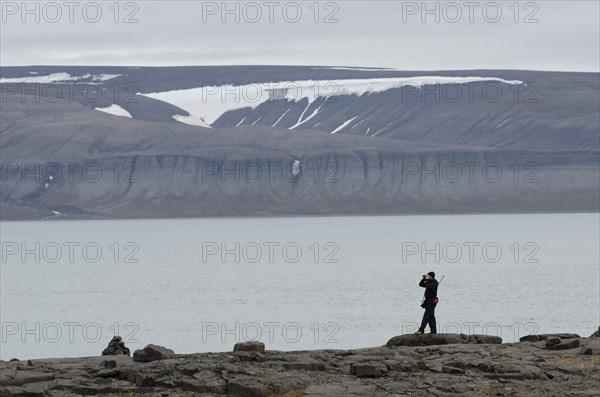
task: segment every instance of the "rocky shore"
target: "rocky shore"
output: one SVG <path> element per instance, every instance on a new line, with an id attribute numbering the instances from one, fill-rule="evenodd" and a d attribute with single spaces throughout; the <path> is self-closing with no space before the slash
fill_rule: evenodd
<path id="1" fill-rule="evenodd" d="M 453 334 L 421 335 L 402 335 L 391 338 L 385 346 L 347 350 L 283 351 L 267 350 L 262 342 L 247 342 L 236 344 L 232 352 L 187 354 L 178 354 L 165 347 L 150 345 L 134 352 L 132 357 L 118 336 L 113 339 L 100 357 L 91 357 L 0 362 L 0 393 L 1 397 L 24 396 L 69 396 L 86 395 L 131 397 L 136 395 L 165 397 L 169 396 L 326 397 L 475 396 L 597 396 L 600 383 L 600 339 L 598 331 L 587 339 L 575 334 L 547 334 L 526 336 L 517 343 L 502 343 L 502 339 L 494 336 Z"/>

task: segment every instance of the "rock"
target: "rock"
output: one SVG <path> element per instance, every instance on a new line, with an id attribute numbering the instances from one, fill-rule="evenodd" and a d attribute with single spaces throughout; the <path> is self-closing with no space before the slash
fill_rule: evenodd
<path id="1" fill-rule="evenodd" d="M 101 364 L 104 368 L 109 369 L 111 369 L 116 368 L 117 364 L 115 360 L 103 360 Z"/>
<path id="2" fill-rule="evenodd" d="M 35 383 L 31 384 L 28 384 L 23 387 L 24 391 L 24 396 L 31 397 L 44 397 L 48 395 L 49 388 L 47 383 Z"/>
<path id="3" fill-rule="evenodd" d="M 264 353 L 265 351 L 265 347 L 264 343 L 257 341 L 249 341 L 245 342 L 236 343 L 233 350 L 234 352 L 243 351 L 251 351 L 255 352 Z"/>
<path id="4" fill-rule="evenodd" d="M 107 348 L 102 351 L 102 355 L 125 355 L 130 356 L 130 351 L 125 345 L 121 336 L 114 336 L 108 344 Z"/>
<path id="5" fill-rule="evenodd" d="M 588 347 L 583 347 L 580 352 L 579 354 L 582 355 L 593 355 L 593 349 Z"/>
<path id="6" fill-rule="evenodd" d="M 396 397 L 396 395 L 387 392 L 384 394 L 376 394 L 378 387 L 375 385 L 364 384 L 356 382 L 347 382 L 342 383 L 331 383 L 316 385 L 312 385 L 306 388 L 304 392 L 304 397 L 346 397 L 383 396 Z"/>
<path id="7" fill-rule="evenodd" d="M 546 340 L 545 346 L 547 347 L 559 344 L 561 343 L 561 339 L 557 337 L 551 337 Z"/>
<path id="8" fill-rule="evenodd" d="M 116 369 L 103 369 L 99 371 L 98 371 L 96 375 L 97 377 L 102 378 L 115 378 L 119 376 L 120 375 L 120 371 Z"/>
<path id="9" fill-rule="evenodd" d="M 536 342 L 540 341 L 539 335 L 531 334 L 533 335 L 527 335 L 520 338 L 520 342 Z"/>
<path id="10" fill-rule="evenodd" d="M 21 361 L 17 358 L 12 358 L 8 361 L 11 362 Z"/>
<path id="11" fill-rule="evenodd" d="M 553 339 L 557 338 L 562 339 L 569 339 L 580 338 L 579 334 L 567 333 L 555 333 L 553 334 L 541 334 L 535 335 L 537 334 L 527 335 L 520 338 L 520 342 L 532 342 L 545 341 L 549 339 Z"/>
<path id="12" fill-rule="evenodd" d="M 27 362 L 27 366 L 33 366 L 33 362 L 29 359 Z"/>
<path id="13" fill-rule="evenodd" d="M 135 385 L 139 387 L 151 387 L 155 385 L 156 378 L 154 374 L 151 374 L 137 373 L 135 377 Z"/>
<path id="14" fill-rule="evenodd" d="M 254 361 L 261 362 L 268 361 L 268 357 L 265 354 L 253 351 L 238 351 L 234 353 L 234 356 L 239 358 L 242 362 L 249 362 Z"/>
<path id="15" fill-rule="evenodd" d="M 561 343 L 549 345 L 546 348 L 549 350 L 566 350 L 576 348 L 580 346 L 580 340 L 578 339 L 572 339 Z"/>
<path id="16" fill-rule="evenodd" d="M 286 370 L 294 370 L 315 371 L 325 371 L 326 369 L 325 363 L 317 360 L 308 358 L 304 360 L 284 363 L 283 366 Z"/>
<path id="17" fill-rule="evenodd" d="M 443 373 L 454 374 L 465 374 L 465 370 L 463 369 L 452 366 L 442 366 L 442 371 Z"/>
<path id="18" fill-rule="evenodd" d="M 173 351 L 151 344 L 133 355 L 141 362 L 135 362 L 127 355 L 37 360 L 29 367 L 25 362 L 0 362 L 0 393 L 1 397 L 26 396 L 112 395 L 119 396 L 148 393 L 161 397 L 163 392 L 173 396 L 197 394 L 201 395 L 243 397 L 286 396 L 334 397 L 397 397 L 429 395 L 474 397 L 484 395 L 563 396 L 592 396 L 600 378 L 597 361 L 588 354 L 597 354 L 597 339 L 578 338 L 564 339 L 559 336 L 574 334 L 548 334 L 534 345 L 525 343 L 487 344 L 488 336 L 449 335 L 418 336 L 419 340 L 433 345 L 387 347 L 383 346 L 346 350 L 333 349 L 290 351 L 246 351 L 173 355 Z M 401 342 L 416 343 L 407 337 Z M 160 361 L 146 362 L 147 358 Z"/>
<path id="19" fill-rule="evenodd" d="M 414 359 L 409 357 L 403 357 L 397 359 L 387 360 L 383 361 L 389 371 L 406 372 L 415 372 L 426 369 L 425 363 L 423 361 Z"/>
<path id="20" fill-rule="evenodd" d="M 491 374 L 486 374 L 485 376 L 492 379 L 512 379 L 516 380 L 537 379 L 545 379 L 547 378 L 543 370 L 537 367 L 531 365 L 527 365 L 506 363 L 507 364 L 497 364 L 493 366 L 495 372 Z"/>
<path id="21" fill-rule="evenodd" d="M 488 335 L 472 334 L 474 335 L 470 335 L 470 342 L 468 343 L 485 344 L 501 344 L 502 342 L 502 338 L 498 336 Z"/>
<path id="22" fill-rule="evenodd" d="M 591 336 L 590 334 L 590 338 L 596 338 L 600 337 L 600 327 L 598 327 L 598 331 L 597 329 Z"/>
<path id="23" fill-rule="evenodd" d="M 220 374 L 209 371 L 203 371 L 196 373 L 193 377 L 195 382 L 198 389 L 195 391 L 200 391 L 209 393 L 224 394 L 226 393 L 227 387 L 226 381 L 221 378 Z"/>
<path id="24" fill-rule="evenodd" d="M 133 361 L 138 362 L 149 362 L 173 358 L 175 354 L 173 350 L 160 346 L 150 344 L 142 349 L 135 351 L 133 355 Z"/>
<path id="25" fill-rule="evenodd" d="M 111 393 L 117 391 L 117 390 L 113 388 L 111 384 L 99 385 L 93 385 L 90 384 L 86 385 L 78 385 L 70 390 L 77 395 L 83 396 L 84 395 L 91 395 L 106 394 Z"/>
<path id="26" fill-rule="evenodd" d="M 350 374 L 359 377 L 380 377 L 387 373 L 387 368 L 385 364 L 376 362 L 371 362 L 369 363 L 360 363 L 352 364 L 350 368 Z"/>
<path id="27" fill-rule="evenodd" d="M 28 371 L 17 371 L 15 376 L 12 382 L 13 385 L 18 386 L 30 383 L 49 381 L 54 379 L 54 374 L 52 373 L 41 372 L 26 370 Z"/>
<path id="28" fill-rule="evenodd" d="M 478 335 L 452 334 L 424 334 L 422 335 L 408 334 L 392 337 L 386 344 L 387 347 L 404 346 L 428 346 L 454 344 L 502 344 L 502 338 L 496 336 Z"/>
<path id="29" fill-rule="evenodd" d="M 260 380 L 255 378 L 247 377 L 242 378 L 238 378 L 230 380 L 227 384 L 227 393 L 231 395 L 245 397 L 267 397 L 273 394 L 273 391 Z"/>

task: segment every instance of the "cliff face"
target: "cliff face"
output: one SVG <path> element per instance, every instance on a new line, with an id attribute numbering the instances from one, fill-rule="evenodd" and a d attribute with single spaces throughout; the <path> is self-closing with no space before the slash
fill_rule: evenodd
<path id="1" fill-rule="evenodd" d="M 111 217 L 157 217 L 174 216 L 333 214 L 398 213 L 451 213 L 525 211 L 592 211 L 597 208 L 599 184 L 598 159 L 592 155 L 577 155 L 576 160 L 568 153 L 537 154 L 533 153 L 427 151 L 420 153 L 390 153 L 384 149 L 351 150 L 333 153 L 309 153 L 300 157 L 276 155 L 244 158 L 238 154 L 216 149 L 207 154 L 148 154 L 95 158 L 75 162 L 19 163 L 20 169 L 38 170 L 41 176 L 36 183 L 33 174 L 25 174 L 24 181 L 11 174 L 3 186 L 1 200 L 39 208 L 46 208 L 63 213 L 83 214 Z M 43 176 L 54 172 L 55 176 Z"/>
<path id="2" fill-rule="evenodd" d="M 110 92 L 91 105 L 82 85 L 64 86 L 63 97 L 53 100 L 40 97 L 41 87 L 2 83 L 0 153 L 2 157 L 0 197 L 3 219 L 47 217 L 49 211 L 61 212 L 60 216 L 115 217 L 159 217 L 277 215 L 446 213 L 570 211 L 597 211 L 600 206 L 600 181 L 598 139 L 598 113 L 591 110 L 597 104 L 597 75 L 585 74 L 490 71 L 476 73 L 508 79 L 533 79 L 544 84 L 539 103 L 518 103 L 504 98 L 498 102 L 464 100 L 456 102 L 414 99 L 404 101 L 406 87 L 362 95 L 341 95 L 307 106 L 306 100 L 273 99 L 258 106 L 225 112 L 209 129 L 180 123 L 171 116 L 188 114 L 185 110 L 159 100 L 137 95 L 132 103 L 125 100 L 132 93 L 124 91 L 113 92 L 107 82 L 97 86 Z M 239 69 L 226 67 L 220 74 L 205 68 L 182 68 L 167 82 L 156 83 L 155 77 L 166 71 L 159 69 L 100 68 L 92 72 L 120 74 L 112 84 L 132 80 L 144 91 L 192 88 L 189 76 L 205 73 L 204 83 L 218 77 L 220 83 L 234 83 Z M 401 78 L 410 72 L 369 72 L 321 70 L 307 68 L 274 68 L 272 80 L 323 78 Z M 114 95 L 133 118 L 119 117 L 93 109 L 111 105 Z M 246 68 L 243 84 L 264 77 L 265 71 L 257 67 L 253 72 Z M 323 108 L 301 126 L 291 129 L 298 118 L 319 106 Z M 19 67 L 2 70 L 3 76 L 24 73 Z M 333 126 L 347 125 L 332 135 Z M 69 68 L 71 74 L 83 74 L 75 68 Z"/>

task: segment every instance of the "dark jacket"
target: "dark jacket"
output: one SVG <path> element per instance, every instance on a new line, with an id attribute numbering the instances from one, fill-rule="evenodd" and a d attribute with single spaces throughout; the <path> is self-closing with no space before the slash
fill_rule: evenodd
<path id="1" fill-rule="evenodd" d="M 425 280 L 427 279 L 423 278 L 418 285 L 426 289 L 425 292 L 425 301 L 428 302 L 437 297 L 438 281 L 434 279 L 430 280 Z"/>

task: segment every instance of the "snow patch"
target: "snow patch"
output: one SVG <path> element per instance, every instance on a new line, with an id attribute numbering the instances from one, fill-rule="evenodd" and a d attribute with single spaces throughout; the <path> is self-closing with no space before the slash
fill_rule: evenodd
<path id="1" fill-rule="evenodd" d="M 182 109 L 210 124 L 229 111 L 246 108 L 253 109 L 271 100 L 286 100 L 292 102 L 299 102 L 308 98 L 308 105 L 298 121 L 292 129 L 304 123 L 315 115 L 303 120 L 304 114 L 313 102 L 319 99 L 334 96 L 354 95 L 358 96 L 382 92 L 407 86 L 420 87 L 430 84 L 462 84 L 486 81 L 494 81 L 509 84 L 523 84 L 522 80 L 508 80 L 492 77 L 459 77 L 437 76 L 416 76 L 414 77 L 353 79 L 337 80 L 311 80 L 257 83 L 244 85 L 234 85 L 208 86 L 188 89 L 138 94 L 169 103 Z"/>
<path id="2" fill-rule="evenodd" d="M 132 115 L 126 110 L 120 106 L 116 104 L 114 104 L 108 107 L 104 108 L 102 108 L 96 107 L 95 110 L 110 114 L 115 116 L 119 116 L 123 117 L 132 118 Z"/>
<path id="3" fill-rule="evenodd" d="M 246 119 L 247 117 L 246 115 L 245 117 L 241 119 L 239 123 L 236 124 L 236 127 L 240 126 Z"/>
<path id="4" fill-rule="evenodd" d="M 500 128 L 502 126 L 512 118 L 509 118 L 505 120 L 500 124 L 496 127 L 496 129 Z"/>
<path id="5" fill-rule="evenodd" d="M 0 78 L 0 83 L 35 83 L 46 84 L 58 82 L 85 80 L 100 81 L 106 81 L 121 76 L 120 74 L 104 74 L 96 75 L 86 74 L 82 76 L 72 76 L 68 73 L 61 72 L 59 73 L 53 73 L 49 75 L 41 76 L 30 76 L 14 78 Z M 30 74 L 37 74 L 37 72 L 30 72 Z"/>
<path id="6" fill-rule="evenodd" d="M 291 106 L 287 111 L 283 113 L 281 117 L 271 126 L 274 127 L 284 118 L 287 113 L 289 113 L 292 108 Z"/>
<path id="7" fill-rule="evenodd" d="M 355 116 L 355 117 L 346 121 L 330 133 L 333 134 L 334 134 L 342 130 L 355 120 L 358 116 Z"/>
<path id="8" fill-rule="evenodd" d="M 177 121 L 181 123 L 191 125 L 198 126 L 206 128 L 213 128 L 203 120 L 200 118 L 193 116 L 175 115 L 171 116 Z"/>

